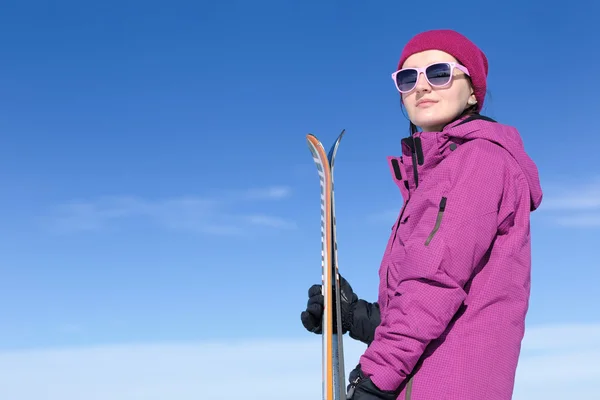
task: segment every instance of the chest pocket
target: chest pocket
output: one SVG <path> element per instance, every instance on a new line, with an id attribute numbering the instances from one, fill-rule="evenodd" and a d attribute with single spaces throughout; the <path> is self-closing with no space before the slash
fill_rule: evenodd
<path id="1" fill-rule="evenodd" d="M 434 239 L 443 222 L 446 209 L 447 199 L 443 193 L 433 193 L 426 198 L 409 205 L 397 223 L 393 247 L 407 245 L 413 236 L 418 236 L 421 244 L 428 247 Z"/>
<path id="2" fill-rule="evenodd" d="M 435 240 L 437 234 L 443 223 L 447 199 L 441 194 L 436 193 L 425 199 L 420 199 L 412 204 L 408 204 L 403 213 L 394 226 L 393 239 L 390 244 L 388 268 L 382 276 L 385 280 L 388 297 L 397 295 L 396 290 L 400 281 L 423 272 L 414 271 L 415 265 L 405 265 L 404 261 L 408 251 L 417 251 L 420 246 L 427 247 Z M 414 239 L 418 237 L 418 243 Z"/>
<path id="3" fill-rule="evenodd" d="M 397 221 L 394 227 L 395 230 L 394 235 L 394 240 L 392 246 L 392 252 L 395 248 L 402 247 L 408 242 L 418 225 L 420 219 L 420 215 L 414 209 L 409 202 L 404 210 L 402 215 Z"/>
<path id="4" fill-rule="evenodd" d="M 406 213 L 398 223 L 398 226 L 396 234 L 397 240 L 399 244 L 403 246 L 409 239 L 415 227 L 414 224 L 416 218 L 411 218 L 411 213 Z"/>

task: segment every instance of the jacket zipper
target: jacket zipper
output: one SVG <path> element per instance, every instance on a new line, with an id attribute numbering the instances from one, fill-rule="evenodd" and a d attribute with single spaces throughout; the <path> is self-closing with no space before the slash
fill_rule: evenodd
<path id="1" fill-rule="evenodd" d="M 350 387 L 347 393 L 347 398 L 350 399 L 352 398 L 355 390 L 355 388 L 361 379 L 361 377 L 360 376 L 350 383 Z"/>
<path id="2" fill-rule="evenodd" d="M 406 394 L 405 399 L 407 400 L 411 400 L 412 396 L 412 389 L 414 377 L 414 375 L 413 374 L 410 378 L 406 387 Z"/>
<path id="3" fill-rule="evenodd" d="M 410 200 L 410 195 L 405 202 L 402 209 L 396 225 L 395 224 L 394 233 L 394 238 L 392 241 L 390 248 L 390 253 L 395 243 L 395 242 L 397 234 L 397 230 L 398 230 L 402 220 L 404 214 L 407 208 L 408 204 Z M 389 285 L 389 263 L 386 267 L 386 289 Z M 386 302 L 386 307 L 387 305 L 389 300 L 388 298 Z"/>
<path id="4" fill-rule="evenodd" d="M 446 197 L 442 197 L 440 203 L 435 225 L 432 231 L 425 242 L 425 246 L 428 246 L 434 237 L 438 230 L 442 221 L 443 216 L 445 211 L 447 199 Z"/>

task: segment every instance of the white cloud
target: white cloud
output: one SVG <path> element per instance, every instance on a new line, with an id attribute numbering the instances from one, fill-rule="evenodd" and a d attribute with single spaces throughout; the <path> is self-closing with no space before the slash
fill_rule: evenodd
<path id="1" fill-rule="evenodd" d="M 255 213 L 239 214 L 235 210 L 242 204 L 252 200 L 278 200 L 288 197 L 292 191 L 286 187 L 269 187 L 238 192 L 219 198 L 191 196 L 153 200 L 130 196 L 111 196 L 88 200 L 78 200 L 59 205 L 50 219 L 53 230 L 63 233 L 87 231 L 96 231 L 113 225 L 126 219 L 143 218 L 166 228 L 218 235 L 243 234 L 251 227 L 294 228 L 295 224 L 280 217 Z"/>
<path id="2" fill-rule="evenodd" d="M 224 400 L 244 398 L 250 400 L 268 400 L 318 398 L 320 391 L 320 379 L 319 342 L 313 339 L 304 341 L 224 342 L 189 344 L 131 345 L 59 350 L 42 350 L 0 353 L 0 397 L 4 400 L 132 400 L 186 400 L 199 399 Z"/>
<path id="3" fill-rule="evenodd" d="M 600 179 L 595 179 L 588 183 L 573 185 L 572 184 L 556 185 L 549 185 L 547 191 L 546 197 L 543 201 L 540 209 L 557 211 L 560 210 L 579 211 L 592 210 L 600 210 Z"/>
<path id="4" fill-rule="evenodd" d="M 86 201 L 74 201 L 58 206 L 56 214 L 53 218 L 57 229 L 61 231 L 79 231 L 98 230 L 117 220 L 135 217 L 149 217 L 163 224 L 170 225 L 177 225 L 198 219 L 205 220 L 216 208 L 216 203 L 207 199 L 197 198 L 182 198 L 151 201 L 135 197 L 123 196 L 115 196 Z"/>
<path id="5" fill-rule="evenodd" d="M 560 217 L 555 217 L 554 220 L 556 224 L 566 227 L 600 227 L 600 212 L 598 213 L 591 213 L 577 214 L 568 216 Z"/>
<path id="6" fill-rule="evenodd" d="M 0 352 L 0 399 L 5 400 L 131 400 L 189 400 L 201 398 L 216 400 L 230 400 L 242 398 L 249 400 L 300 400 L 321 398 L 320 336 L 306 334 L 306 339 L 285 340 L 223 341 L 188 343 L 120 345 L 50 350 L 8 351 Z M 563 325 L 528 328 L 523 345 L 523 351 L 518 370 L 514 400 L 575 398 L 579 400 L 596 399 L 600 388 L 600 324 L 592 325 Z M 346 338 L 345 343 L 346 376 L 355 365 L 366 346 Z"/>
<path id="7" fill-rule="evenodd" d="M 279 186 L 275 186 L 267 188 L 259 189 L 251 189 L 246 192 L 246 197 L 250 199 L 280 199 L 288 197 L 291 195 L 291 190 L 289 187 Z"/>
<path id="8" fill-rule="evenodd" d="M 523 341 L 523 351 L 548 351 L 552 350 L 556 351 L 569 350 L 582 350 L 594 348 L 600 351 L 600 323 L 596 324 L 564 324 L 546 325 L 529 328 Z"/>
<path id="9" fill-rule="evenodd" d="M 281 218 L 264 215 L 249 215 L 244 217 L 244 220 L 252 224 L 276 228 L 287 229 L 295 228 L 296 224 L 290 221 Z"/>
<path id="10" fill-rule="evenodd" d="M 600 324 L 574 324 L 570 325 L 551 325 L 538 327 L 528 330 L 523 343 L 523 349 L 517 373 L 517 383 L 515 389 L 515 400 L 536 398 L 551 399 L 569 398 L 586 399 L 597 398 L 597 394 L 600 389 L 600 365 L 597 361 L 600 357 Z"/>
<path id="11" fill-rule="evenodd" d="M 600 179 L 592 179 L 587 183 L 581 184 L 550 184 L 544 189 L 545 193 L 545 197 L 539 210 L 555 224 L 564 227 L 591 228 L 600 227 Z"/>

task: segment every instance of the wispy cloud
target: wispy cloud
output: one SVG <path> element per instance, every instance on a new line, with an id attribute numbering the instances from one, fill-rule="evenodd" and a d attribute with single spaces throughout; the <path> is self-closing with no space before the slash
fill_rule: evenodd
<path id="1" fill-rule="evenodd" d="M 555 224 L 566 227 L 574 227 L 589 228 L 600 227 L 600 178 L 595 178 L 586 183 L 555 185 L 548 185 L 546 192 L 545 198 L 540 209 L 541 212 L 547 213 L 547 217 L 551 219 Z"/>
<path id="2" fill-rule="evenodd" d="M 523 341 L 523 350 L 526 352 L 583 350 L 592 349 L 600 350 L 600 323 L 594 324 L 574 324 L 548 324 L 527 329 L 526 335 Z"/>
<path id="3" fill-rule="evenodd" d="M 288 187 L 280 186 L 276 186 L 262 189 L 250 189 L 245 192 L 245 197 L 249 199 L 282 199 L 291 196 L 291 189 Z"/>
<path id="4" fill-rule="evenodd" d="M 3 400 L 106 400 L 126 400 L 133 399 L 156 400 L 188 400 L 202 398 L 224 400 L 237 399 L 266 400 L 319 398 L 321 389 L 321 344 L 319 336 L 306 334 L 306 339 L 218 341 L 210 342 L 103 346 L 99 347 L 49 350 L 9 351 L 0 352 L 0 384 Z M 517 374 L 514 400 L 538 399 L 553 400 L 568 398 L 583 400 L 596 399 L 600 388 L 600 324 L 531 327 L 527 330 Z M 356 364 L 365 347 L 360 343 L 346 338 L 345 343 L 346 376 Z M 268 382 L 262 386 L 256 382 Z"/>
<path id="5" fill-rule="evenodd" d="M 600 356 L 600 324 L 573 324 L 569 325 L 552 325 L 536 327 L 528 330 L 523 342 L 523 349 L 517 372 L 517 383 L 515 389 L 515 399 L 530 399 L 534 398 L 553 399 L 569 398 L 578 399 L 592 399 L 597 398 L 600 387 L 600 364 L 596 361 Z"/>
<path id="6" fill-rule="evenodd" d="M 269 187 L 262 189 L 250 189 L 245 191 L 233 192 L 221 197 L 208 197 L 190 196 L 152 200 L 133 196 L 110 196 L 88 200 L 76 200 L 58 206 L 49 218 L 53 229 L 62 233 L 88 231 L 96 231 L 124 221 L 139 218 L 145 219 L 165 228 L 220 235 L 243 234 L 253 227 L 265 227 L 281 229 L 288 229 L 296 227 L 293 222 L 281 217 L 255 212 L 241 213 L 236 211 L 242 204 L 246 210 L 248 203 L 254 201 L 281 200 L 291 195 L 291 190 L 286 187 Z"/>
<path id="7" fill-rule="evenodd" d="M 543 210 L 560 210 L 579 211 L 600 210 L 600 179 L 596 179 L 589 183 L 575 185 L 567 184 L 559 186 L 549 186 L 548 191 L 548 196 L 543 200 Z"/>
<path id="8" fill-rule="evenodd" d="M 600 227 L 600 212 L 596 213 L 584 213 L 575 215 L 571 215 L 562 217 L 554 217 L 554 222 L 561 226 L 568 227 L 587 227 L 591 228 L 596 227 Z"/>

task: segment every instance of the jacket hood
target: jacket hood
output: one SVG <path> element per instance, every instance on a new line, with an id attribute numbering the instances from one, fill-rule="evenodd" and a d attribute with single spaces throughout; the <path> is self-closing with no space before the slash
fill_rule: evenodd
<path id="1" fill-rule="evenodd" d="M 484 139 L 494 143 L 504 148 L 514 159 L 518 163 L 526 178 L 530 189 L 531 207 L 531 211 L 535 210 L 540 206 L 543 195 L 537 166 L 527 153 L 526 153 L 521 135 L 516 128 L 496 122 L 494 120 L 479 114 L 475 114 L 465 118 L 461 119 L 448 125 L 440 133 L 451 141 L 458 139 L 460 141 L 466 141 L 476 139 Z"/>

